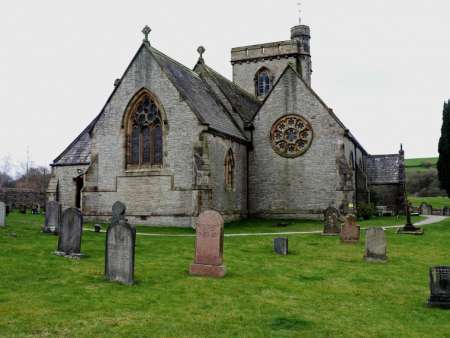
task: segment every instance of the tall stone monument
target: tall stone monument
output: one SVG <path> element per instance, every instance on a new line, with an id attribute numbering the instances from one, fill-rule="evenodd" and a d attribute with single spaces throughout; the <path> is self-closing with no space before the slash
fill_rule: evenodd
<path id="1" fill-rule="evenodd" d="M 398 235 L 399 234 L 408 234 L 419 235 L 423 235 L 424 231 L 423 228 L 417 227 L 414 226 L 411 221 L 411 211 L 410 213 L 411 205 L 407 202 L 405 207 L 406 219 L 406 224 L 402 227 L 397 230 Z"/>
<path id="2" fill-rule="evenodd" d="M 6 224 L 6 206 L 4 202 L 0 202 L 0 227 L 4 227 Z"/>
<path id="3" fill-rule="evenodd" d="M 322 235 L 331 236 L 335 236 L 339 235 L 340 231 L 339 221 L 340 215 L 339 211 L 335 208 L 332 207 L 328 207 L 324 212 L 324 227 Z"/>
<path id="4" fill-rule="evenodd" d="M 44 233 L 58 233 L 61 222 L 61 204 L 55 201 L 48 201 L 46 205 L 45 216 L 45 224 L 43 230 Z"/>
<path id="5" fill-rule="evenodd" d="M 342 228 L 340 234 L 341 241 L 344 243 L 355 243 L 359 242 L 360 236 L 360 227 L 357 223 L 357 219 L 355 215 L 351 214 L 348 214 L 345 218 L 345 223 Z"/>
<path id="6" fill-rule="evenodd" d="M 384 229 L 382 228 L 369 228 L 366 232 L 365 253 L 364 260 L 372 262 L 383 262 L 387 261 L 387 254 L 386 256 L 387 248 L 387 242 Z"/>
<path id="7" fill-rule="evenodd" d="M 112 221 L 107 230 L 105 253 L 105 277 L 111 281 L 117 281 L 121 283 L 130 285 L 134 283 L 135 248 L 136 236 L 136 228 L 126 222 L 125 217 L 126 206 L 120 202 L 116 202 L 112 208 Z"/>
<path id="8" fill-rule="evenodd" d="M 223 264 L 223 251 L 224 229 L 224 221 L 222 217 L 218 212 L 211 210 L 207 210 L 200 214 L 197 222 L 196 231 L 197 235 L 196 237 L 195 258 L 193 263 L 190 267 L 190 274 L 199 276 L 222 277 L 225 275 L 226 270 Z"/>
<path id="9" fill-rule="evenodd" d="M 58 247 L 56 254 L 62 256 L 66 256 L 74 258 L 80 258 L 82 255 L 80 251 L 81 249 L 81 242 L 83 226 L 83 216 L 81 212 L 76 208 L 68 208 L 63 212 L 62 217 L 61 224 L 59 232 Z"/>

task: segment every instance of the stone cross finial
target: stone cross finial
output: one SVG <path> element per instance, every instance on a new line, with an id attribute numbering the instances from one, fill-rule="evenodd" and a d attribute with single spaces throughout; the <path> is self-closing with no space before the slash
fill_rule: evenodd
<path id="1" fill-rule="evenodd" d="M 149 33 L 150 35 L 151 29 L 147 24 L 142 30 L 142 32 L 144 35 L 144 41 L 148 41 L 147 42 L 149 41 L 148 38 Z"/>
<path id="2" fill-rule="evenodd" d="M 199 61 L 201 62 L 205 61 L 203 59 L 203 55 L 206 50 L 205 49 L 203 46 L 199 46 L 197 49 L 197 53 L 198 52 L 200 56 L 199 57 Z"/>
<path id="3" fill-rule="evenodd" d="M 300 25 L 301 23 L 301 14 L 302 12 L 301 7 L 302 3 L 300 2 L 297 3 L 298 8 L 299 22 Z"/>

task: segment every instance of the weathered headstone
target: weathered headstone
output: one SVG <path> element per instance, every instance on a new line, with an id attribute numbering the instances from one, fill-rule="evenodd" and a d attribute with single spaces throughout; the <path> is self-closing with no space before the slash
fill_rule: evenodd
<path id="1" fill-rule="evenodd" d="M 196 227 L 196 249 L 194 262 L 190 267 L 190 274 L 192 275 L 216 277 L 224 277 L 226 269 L 223 263 L 223 250 L 224 228 L 224 221 L 222 217 L 218 212 L 212 210 L 208 210 L 200 213 Z"/>
<path id="2" fill-rule="evenodd" d="M 420 205 L 420 213 L 423 215 L 432 215 L 432 206 L 424 202 Z"/>
<path id="3" fill-rule="evenodd" d="M 339 220 L 340 215 L 339 211 L 335 208 L 331 207 L 328 207 L 324 212 L 324 227 L 322 235 L 336 236 L 340 233 Z"/>
<path id="4" fill-rule="evenodd" d="M 61 223 L 61 204 L 55 201 L 50 201 L 46 203 L 45 223 L 43 231 L 45 233 L 55 233 L 59 232 L 59 228 Z"/>
<path id="5" fill-rule="evenodd" d="M 6 206 L 4 202 L 0 202 L 0 227 L 4 227 L 6 224 Z"/>
<path id="6" fill-rule="evenodd" d="M 357 223 L 357 219 L 355 215 L 351 214 L 348 214 L 345 218 L 345 223 L 342 228 L 340 234 L 341 241 L 344 243 L 356 243 L 359 241 L 360 237 L 360 227 Z"/>
<path id="7" fill-rule="evenodd" d="M 56 253 L 57 255 L 73 257 L 74 258 L 78 258 L 82 256 L 80 251 L 81 247 L 81 243 L 83 224 L 83 216 L 81 212 L 76 208 L 68 208 L 63 212 L 59 232 L 58 249 Z"/>
<path id="8" fill-rule="evenodd" d="M 102 228 L 100 224 L 95 224 L 94 226 L 94 230 L 96 233 L 100 233 Z"/>
<path id="9" fill-rule="evenodd" d="M 135 242 L 136 240 L 136 228 L 128 223 L 124 218 L 126 209 L 125 205 L 120 202 L 116 202 L 113 207 L 113 211 L 112 224 L 107 228 L 105 258 L 105 277 L 111 281 L 116 281 L 130 285 L 134 283 Z"/>
<path id="10" fill-rule="evenodd" d="M 385 262 L 387 259 L 387 254 L 386 256 L 387 248 L 387 242 L 384 229 L 382 228 L 370 228 L 366 231 L 365 254 L 364 258 L 366 261 Z"/>
<path id="11" fill-rule="evenodd" d="M 430 297 L 428 302 L 429 306 L 435 307 L 450 308 L 450 266 L 437 266 L 430 268 L 429 274 L 430 282 L 429 280 L 430 290 Z"/>
<path id="12" fill-rule="evenodd" d="M 443 209 L 442 214 L 444 216 L 450 216 L 450 208 L 449 206 L 445 206 Z"/>
<path id="13" fill-rule="evenodd" d="M 273 242 L 274 242 L 274 252 L 280 255 L 287 255 L 288 253 L 288 238 L 275 238 Z"/>
<path id="14" fill-rule="evenodd" d="M 6 216 L 8 216 L 11 210 L 10 205 L 7 204 L 6 206 L 5 213 L 6 211 Z"/>

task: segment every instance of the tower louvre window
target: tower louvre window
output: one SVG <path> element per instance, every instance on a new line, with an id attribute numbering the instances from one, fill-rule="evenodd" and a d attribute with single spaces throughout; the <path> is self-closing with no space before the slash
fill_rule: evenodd
<path id="1" fill-rule="evenodd" d="M 256 73 L 255 79 L 256 95 L 259 97 L 267 95 L 267 94 L 270 90 L 272 86 L 272 78 L 271 74 L 269 70 L 265 68 L 263 68 Z"/>

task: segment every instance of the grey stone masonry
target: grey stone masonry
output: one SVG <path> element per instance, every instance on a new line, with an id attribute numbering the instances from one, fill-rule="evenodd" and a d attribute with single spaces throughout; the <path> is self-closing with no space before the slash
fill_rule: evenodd
<path id="1" fill-rule="evenodd" d="M 63 212 L 59 235 L 57 255 L 76 257 L 80 256 L 81 243 L 83 224 L 83 216 L 79 210 L 75 208 L 68 208 Z"/>
<path id="2" fill-rule="evenodd" d="M 276 254 L 283 255 L 287 255 L 288 253 L 288 238 L 275 238 L 273 242 L 274 246 L 274 251 Z"/>
<path id="3" fill-rule="evenodd" d="M 126 208 L 125 205 L 120 202 L 116 202 L 113 206 L 112 214 L 113 212 L 112 222 L 107 231 L 105 254 L 105 277 L 111 281 L 117 281 L 121 283 L 130 285 L 134 283 L 135 244 L 136 240 L 136 228 L 128 223 L 124 218 Z"/>
<path id="4" fill-rule="evenodd" d="M 4 202 L 0 202 L 0 227 L 4 227 L 6 224 L 6 206 Z"/>
<path id="5" fill-rule="evenodd" d="M 61 220 L 61 204 L 55 201 L 50 201 L 46 203 L 45 221 L 44 232 L 58 232 Z"/>
<path id="6" fill-rule="evenodd" d="M 370 228 L 366 231 L 365 254 L 364 258 L 366 261 L 385 262 L 387 259 L 387 254 L 386 256 L 387 248 L 387 242 L 384 229 L 382 228 Z"/>

